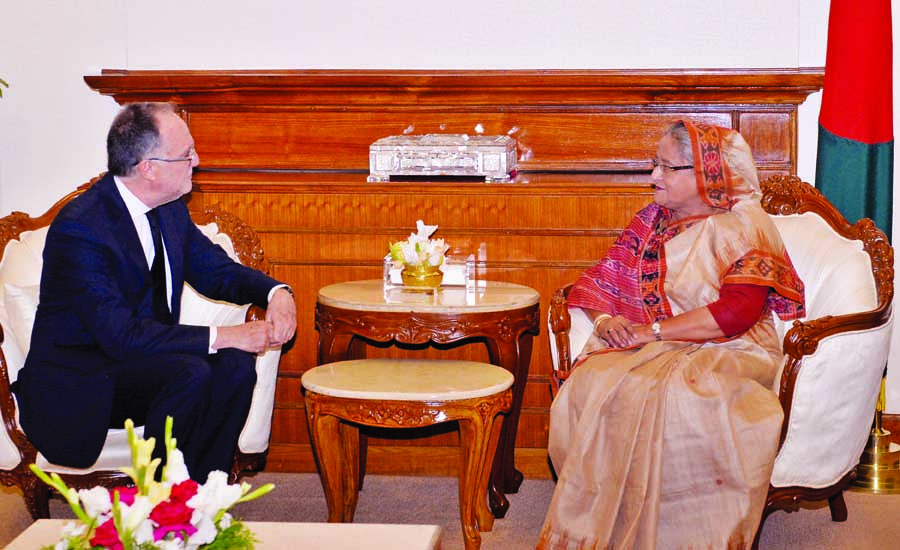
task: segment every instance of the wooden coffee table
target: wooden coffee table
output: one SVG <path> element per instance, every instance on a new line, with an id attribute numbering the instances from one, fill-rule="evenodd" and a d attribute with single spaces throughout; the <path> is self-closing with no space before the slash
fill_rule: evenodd
<path id="1" fill-rule="evenodd" d="M 511 372 L 514 378 L 512 407 L 503 427 L 493 465 L 489 491 L 490 507 L 495 517 L 503 518 L 510 505 L 504 493 L 516 493 L 524 476 L 514 468 L 514 455 L 517 426 L 529 369 L 533 337 L 539 334 L 540 316 L 540 297 L 538 292 L 526 286 L 496 281 L 478 281 L 483 285 L 472 288 L 458 287 L 443 287 L 433 292 L 412 291 L 402 288 L 385 288 L 383 280 L 363 280 L 332 284 L 318 291 L 314 325 L 319 333 L 318 365 L 365 357 L 366 340 L 381 343 L 391 342 L 402 344 L 455 343 L 474 338 L 482 339 L 486 345 L 490 362 Z"/>

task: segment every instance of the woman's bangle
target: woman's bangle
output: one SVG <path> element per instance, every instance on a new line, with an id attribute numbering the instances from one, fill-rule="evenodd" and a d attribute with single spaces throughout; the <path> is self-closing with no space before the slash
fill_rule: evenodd
<path id="1" fill-rule="evenodd" d="M 593 331 L 596 333 L 598 325 L 603 322 L 607 320 L 612 318 L 612 316 L 608 314 L 600 314 L 594 319 L 593 324 Z"/>

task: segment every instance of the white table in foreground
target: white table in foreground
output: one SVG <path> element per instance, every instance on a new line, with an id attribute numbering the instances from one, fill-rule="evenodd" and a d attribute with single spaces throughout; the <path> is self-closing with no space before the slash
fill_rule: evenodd
<path id="1" fill-rule="evenodd" d="M 432 525 L 363 524 L 263 522 L 244 522 L 254 533 L 258 541 L 256 548 L 260 550 L 293 550 L 297 548 L 337 550 L 392 550 L 399 548 L 414 550 L 440 550 L 441 527 Z M 73 520 L 43 519 L 34 523 L 7 546 L 7 550 L 32 550 L 58 542 L 63 524 Z"/>

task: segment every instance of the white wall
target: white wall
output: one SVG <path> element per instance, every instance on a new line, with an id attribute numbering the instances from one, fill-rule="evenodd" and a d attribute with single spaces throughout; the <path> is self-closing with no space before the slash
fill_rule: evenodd
<path id="1" fill-rule="evenodd" d="M 827 0 L 759 0 L 742 4 L 726 0 L 686 0 L 676 3 L 657 0 L 522 2 L 518 0 L 458 0 L 452 3 L 416 0 L 335 0 L 329 1 L 159 0 L 151 4 L 134 0 L 0 0 L 0 77 L 12 84 L 0 102 L 0 215 L 16 209 L 39 214 L 65 192 L 105 169 L 105 132 L 116 110 L 115 102 L 88 89 L 81 77 L 104 68 L 150 69 L 283 68 L 475 68 L 496 69 L 529 68 L 782 67 L 823 65 Z M 800 172 L 811 181 L 814 171 L 816 108 L 802 112 Z"/>
<path id="2" fill-rule="evenodd" d="M 0 76 L 12 85 L 0 100 L 0 215 L 16 209 L 39 215 L 59 197 L 105 169 L 105 132 L 117 108 L 114 101 L 89 90 L 81 78 L 105 68 L 148 69 L 309 68 L 490 69 L 542 68 L 571 69 L 688 67 L 697 68 L 801 67 L 825 65 L 828 0 L 758 0 L 749 3 L 726 0 L 663 0 L 522 2 L 518 0 L 458 0 L 451 2 L 412 0 L 332 0 L 328 2 L 285 0 L 161 0 L 151 3 L 128 0 L 0 0 Z M 805 181 L 814 181 L 819 93 L 799 107 L 799 174 Z M 900 413 L 900 379 L 888 407 Z"/>

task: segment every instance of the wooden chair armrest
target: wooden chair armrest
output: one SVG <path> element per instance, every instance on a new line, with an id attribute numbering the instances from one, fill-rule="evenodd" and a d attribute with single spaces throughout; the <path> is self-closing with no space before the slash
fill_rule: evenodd
<path id="1" fill-rule="evenodd" d="M 571 327 L 571 319 L 568 309 L 567 296 L 573 284 L 569 284 L 557 290 L 552 297 L 549 308 L 549 322 L 551 333 L 550 337 L 554 339 L 557 351 L 558 367 L 554 374 L 554 389 L 558 390 L 560 382 L 568 377 L 572 365 L 572 361 L 569 337 L 569 331 Z"/>
<path id="2" fill-rule="evenodd" d="M 266 319 L 266 313 L 265 309 L 255 305 L 251 305 L 248 309 L 246 313 L 245 320 L 247 322 L 257 321 Z"/>
<path id="3" fill-rule="evenodd" d="M 786 332 L 783 342 L 783 351 L 787 359 L 779 383 L 779 398 L 785 416 L 782 426 L 781 443 L 783 443 L 789 423 L 794 391 L 802 365 L 803 358 L 815 353 L 821 341 L 827 337 L 842 333 L 876 328 L 887 322 L 890 318 L 892 306 L 891 302 L 883 302 L 878 308 L 868 311 L 836 316 L 825 316 L 804 322 L 798 321 Z"/>

